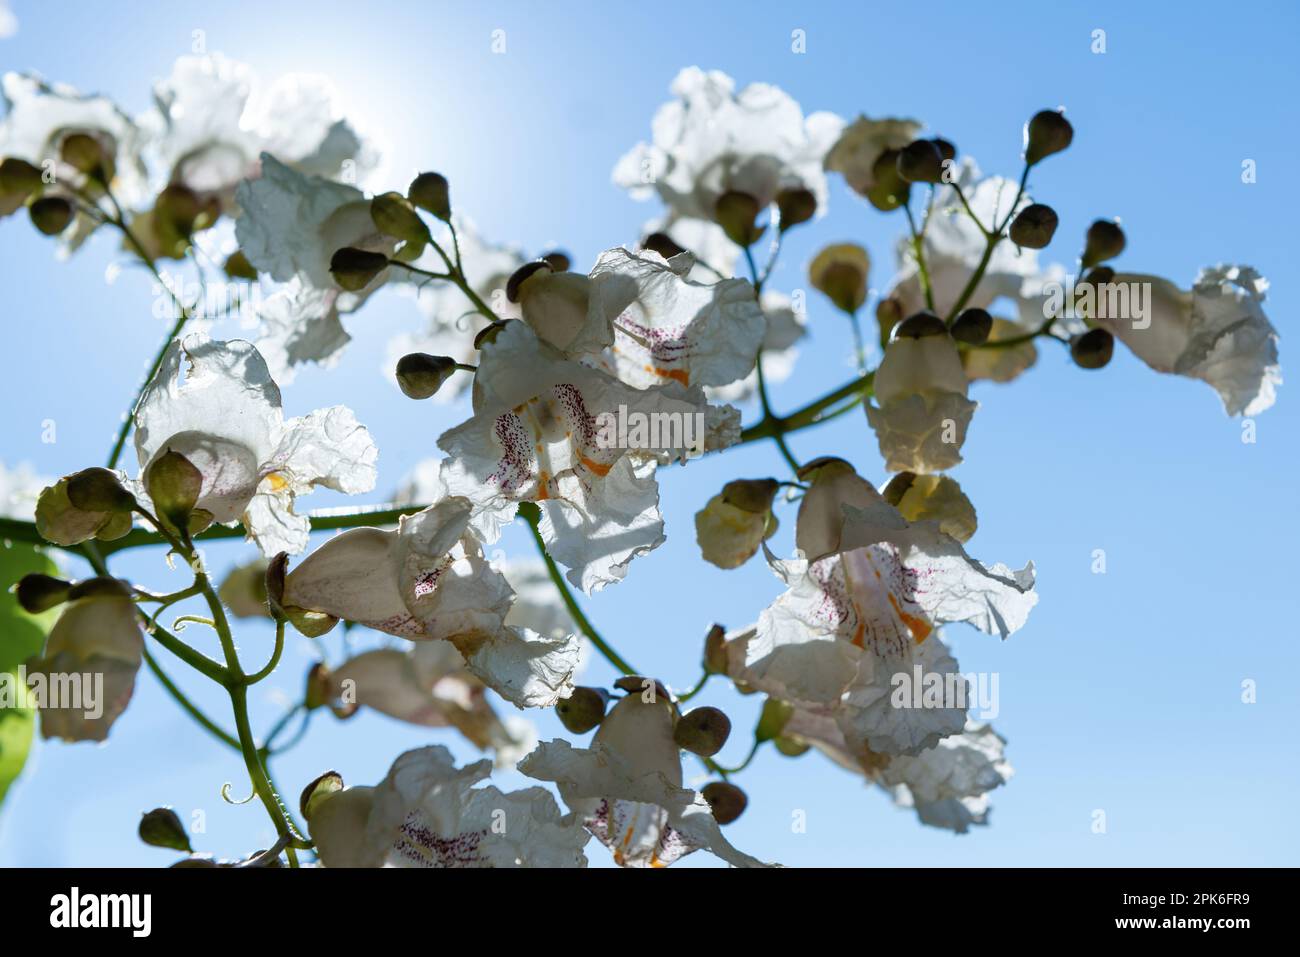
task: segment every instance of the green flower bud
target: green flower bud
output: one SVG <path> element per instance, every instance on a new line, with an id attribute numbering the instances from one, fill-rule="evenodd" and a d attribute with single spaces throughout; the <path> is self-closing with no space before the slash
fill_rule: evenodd
<path id="1" fill-rule="evenodd" d="M 69 201 L 61 197 L 52 196 L 36 199 L 29 207 L 29 216 L 34 226 L 44 235 L 57 236 L 67 228 L 73 217 L 73 207 Z"/>
<path id="2" fill-rule="evenodd" d="M 1108 220 L 1096 220 L 1089 228 L 1086 235 L 1086 243 L 1082 261 L 1082 268 L 1088 269 L 1097 264 L 1119 256 L 1126 246 L 1126 238 L 1124 232 L 1116 222 Z"/>
<path id="3" fill-rule="evenodd" d="M 9 157 L 0 162 L 0 200 L 7 199 L 20 203 L 30 196 L 41 191 L 43 185 L 41 169 L 21 159 Z"/>
<path id="4" fill-rule="evenodd" d="M 116 474 L 107 468 L 92 467 L 76 473 L 68 478 L 67 496 L 74 508 L 89 512 L 129 512 L 136 504 L 135 498 L 121 484 Z"/>
<path id="5" fill-rule="evenodd" d="M 943 169 L 943 157 L 935 140 L 919 139 L 910 143 L 899 152 L 896 161 L 896 168 L 899 178 L 908 183 L 922 182 L 931 183 L 938 183 L 942 181 Z"/>
<path id="6" fill-rule="evenodd" d="M 747 797 L 739 787 L 728 782 L 719 781 L 706 784 L 700 793 L 710 806 L 715 820 L 720 825 L 725 825 L 733 822 L 741 816 L 747 805 Z"/>
<path id="7" fill-rule="evenodd" d="M 100 182 L 106 182 L 109 177 L 107 173 L 109 162 L 104 149 L 98 139 L 85 133 L 73 133 L 64 138 L 60 147 L 60 156 L 63 161 L 77 170 Z"/>
<path id="8" fill-rule="evenodd" d="M 1071 357 L 1078 366 L 1087 369 L 1100 369 L 1108 364 L 1113 354 L 1114 338 L 1112 334 L 1104 329 L 1094 328 L 1080 335 L 1072 337 L 1070 344 Z"/>
<path id="9" fill-rule="evenodd" d="M 742 247 L 748 247 L 758 240 L 765 228 L 757 225 L 756 221 L 761 210 L 758 200 L 748 194 L 737 191 L 724 192 L 717 200 L 714 209 L 714 219 L 723 229 L 728 238 Z"/>
<path id="10" fill-rule="evenodd" d="M 241 250 L 238 250 L 228 257 L 224 265 L 224 272 L 229 278 L 256 281 L 258 277 L 258 273 Z"/>
<path id="11" fill-rule="evenodd" d="M 778 752 L 784 756 L 789 757 L 798 757 L 805 753 L 810 749 L 810 745 L 792 738 L 782 737 L 777 737 L 773 743 Z"/>
<path id="12" fill-rule="evenodd" d="M 160 807 L 143 814 L 138 830 L 141 840 L 151 846 L 167 848 L 193 854 L 191 843 L 180 819 L 171 808 Z"/>
<path id="13" fill-rule="evenodd" d="M 154 460 L 145 471 L 144 479 L 146 487 L 160 518 L 178 529 L 188 530 L 190 514 L 194 509 L 202 489 L 203 479 L 202 473 L 184 456 L 169 449 Z"/>
<path id="14" fill-rule="evenodd" d="M 381 253 L 368 251 L 354 247 L 345 247 L 335 252 L 331 258 L 330 271 L 339 286 L 348 291 L 359 291 L 367 285 L 388 266 L 388 257 Z"/>
<path id="15" fill-rule="evenodd" d="M 992 328 L 993 322 L 992 316 L 985 310 L 980 308 L 970 308 L 965 310 L 956 318 L 950 331 L 953 338 L 960 342 L 976 346 L 983 345 L 987 340 Z"/>
<path id="16" fill-rule="evenodd" d="M 687 251 L 664 232 L 655 232 L 646 236 L 641 244 L 643 249 L 654 251 L 666 260 Z"/>
<path id="17" fill-rule="evenodd" d="M 771 510 L 773 500 L 780 486 L 776 479 L 770 478 L 752 480 L 740 479 L 731 481 L 725 484 L 722 491 L 723 500 L 733 506 L 752 513 L 763 514 Z"/>
<path id="18" fill-rule="evenodd" d="M 1059 222 L 1056 212 L 1050 206 L 1034 203 L 1020 211 L 1012 222 L 1009 231 L 1009 236 L 1012 242 L 1024 248 L 1039 249 L 1045 248 L 1051 241 Z"/>
<path id="19" fill-rule="evenodd" d="M 725 744 L 730 734 L 731 722 L 721 710 L 707 706 L 694 709 L 679 718 L 674 728 L 674 740 L 681 748 L 703 757 L 710 757 L 718 753 Z"/>
<path id="20" fill-rule="evenodd" d="M 58 606 L 67 600 L 72 586 L 70 582 L 48 575 L 37 573 L 32 573 L 24 576 L 14 588 L 19 605 L 30 614 L 38 614 Z"/>
<path id="21" fill-rule="evenodd" d="M 314 710 L 330 703 L 333 698 L 333 692 L 331 682 L 331 669 L 323 662 L 318 662 L 309 669 L 306 678 L 304 696 L 304 707 L 308 710 Z"/>
<path id="22" fill-rule="evenodd" d="M 775 698 L 769 697 L 765 702 L 754 733 L 755 741 L 762 742 L 773 739 L 780 735 L 785 726 L 794 713 L 793 705 Z"/>
<path id="23" fill-rule="evenodd" d="M 571 260 L 568 254 L 562 251 L 557 250 L 541 255 L 541 260 L 547 264 L 554 272 L 566 272 L 570 270 L 571 266 Z"/>
<path id="24" fill-rule="evenodd" d="M 779 230 L 783 233 L 789 229 L 812 219 L 817 209 L 816 196 L 809 190 L 800 188 L 783 190 L 777 194 L 776 201 L 779 212 Z"/>
<path id="25" fill-rule="evenodd" d="M 893 339 L 909 338 L 918 339 L 931 336 L 948 334 L 947 326 L 940 318 L 932 313 L 924 311 L 913 314 L 905 319 L 893 329 Z"/>
<path id="26" fill-rule="evenodd" d="M 725 674 L 727 670 L 727 658 L 725 630 L 720 624 L 714 624 L 706 635 L 704 646 L 703 664 L 706 671 L 711 674 Z"/>
<path id="27" fill-rule="evenodd" d="M 604 717 L 609 695 L 602 689 L 587 687 L 576 687 L 569 698 L 559 700 L 555 706 L 556 713 L 565 728 L 573 734 L 585 734 L 599 725 Z"/>
<path id="28" fill-rule="evenodd" d="M 1070 123 L 1059 111 L 1045 110 L 1034 115 L 1026 125 L 1024 131 L 1025 157 L 1027 163 L 1032 166 L 1048 156 L 1066 149 L 1072 143 L 1073 129 Z"/>
<path id="29" fill-rule="evenodd" d="M 859 245 L 851 243 L 836 243 L 824 247 L 813 259 L 809 266 L 809 279 L 812 285 L 828 297 L 843 313 L 854 314 L 866 300 L 870 260 L 868 252 Z"/>
<path id="30" fill-rule="evenodd" d="M 377 228 L 384 234 L 421 247 L 428 244 L 432 238 L 427 226 L 415 210 L 410 201 L 397 192 L 388 192 L 374 197 L 371 202 L 371 217 Z"/>
<path id="31" fill-rule="evenodd" d="M 412 204 L 427 211 L 443 222 L 449 221 L 451 217 L 451 210 L 449 198 L 449 183 L 445 177 L 438 173 L 428 172 L 417 176 L 410 184 L 407 195 Z"/>
<path id="32" fill-rule="evenodd" d="M 303 818 L 309 821 L 312 815 L 325 800 L 344 789 L 344 780 L 338 772 L 331 770 L 326 772 L 308 784 L 301 792 L 299 805 Z"/>
<path id="33" fill-rule="evenodd" d="M 400 388 L 407 397 L 419 400 L 426 399 L 436 394 L 441 387 L 456 371 L 457 364 L 454 359 L 444 356 L 435 356 L 423 353 L 413 353 L 403 356 L 398 362 L 396 368 L 396 377 Z"/>
<path id="34" fill-rule="evenodd" d="M 873 184 L 866 194 L 866 198 L 875 208 L 887 212 L 906 205 L 910 196 L 910 184 L 899 175 L 897 167 L 900 151 L 896 149 L 887 149 L 881 153 L 873 165 L 872 170 Z"/>

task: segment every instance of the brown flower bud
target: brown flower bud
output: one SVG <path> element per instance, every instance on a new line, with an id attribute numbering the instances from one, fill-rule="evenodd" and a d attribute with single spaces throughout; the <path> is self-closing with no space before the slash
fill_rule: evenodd
<path id="1" fill-rule="evenodd" d="M 152 846 L 168 848 L 189 853 L 194 853 L 191 844 L 182 822 L 171 808 L 161 807 L 144 813 L 138 829 L 138 834 L 143 842 Z"/>
<path id="2" fill-rule="evenodd" d="M 710 806 L 715 820 L 720 825 L 725 825 L 733 822 L 741 816 L 747 805 L 747 795 L 737 786 L 725 781 L 717 781 L 706 784 L 700 793 Z"/>
<path id="3" fill-rule="evenodd" d="M 810 190 L 799 188 L 783 190 L 777 194 L 776 201 L 779 213 L 779 230 L 783 233 L 789 229 L 812 219 L 817 209 L 817 201 L 815 196 Z"/>
<path id="4" fill-rule="evenodd" d="M 1009 231 L 1009 236 L 1012 242 L 1021 247 L 1033 249 L 1044 249 L 1051 241 L 1059 222 L 1056 212 L 1050 206 L 1035 203 L 1028 206 L 1019 212 L 1011 224 Z"/>
<path id="5" fill-rule="evenodd" d="M 1034 115 L 1026 125 L 1024 135 L 1026 163 L 1033 165 L 1050 155 L 1064 150 L 1072 143 L 1073 127 L 1059 111 L 1045 110 Z"/>
<path id="6" fill-rule="evenodd" d="M 674 728 L 674 740 L 681 748 L 703 757 L 710 757 L 718 753 L 725 744 L 730 734 L 731 722 L 721 710 L 707 706 L 694 709 L 678 719 Z"/>
<path id="7" fill-rule="evenodd" d="M 909 144 L 900 151 L 896 160 L 896 167 L 898 175 L 902 180 L 911 183 L 919 182 L 938 183 L 942 181 L 943 169 L 943 157 L 938 146 L 934 140 L 918 139 Z"/>
<path id="8" fill-rule="evenodd" d="M 73 217 L 73 208 L 70 202 L 62 197 L 52 196 L 37 199 L 28 207 L 30 219 L 35 227 L 44 235 L 55 236 L 61 234 L 71 222 Z"/>
<path id="9" fill-rule="evenodd" d="M 424 353 L 412 353 L 401 357 L 396 366 L 396 379 L 403 393 L 413 399 L 421 400 L 429 398 L 438 392 L 441 387 L 457 370 L 457 362 L 450 357 L 429 355 Z"/>
<path id="10" fill-rule="evenodd" d="M 1108 331 L 1097 327 L 1072 338 L 1070 342 L 1071 357 L 1078 366 L 1087 369 L 1100 369 L 1108 364 L 1113 354 L 1114 336 Z"/>
<path id="11" fill-rule="evenodd" d="M 136 500 L 121 484 L 117 474 L 108 469 L 93 466 L 69 476 L 67 488 L 68 499 L 75 508 L 91 512 L 128 512 L 136 506 Z"/>
<path id="12" fill-rule="evenodd" d="M 335 252 L 331 259 L 329 270 L 340 287 L 348 291 L 359 291 L 367 285 L 388 266 L 388 257 L 381 253 L 369 251 L 354 247 L 345 247 Z"/>
<path id="13" fill-rule="evenodd" d="M 757 199 L 750 195 L 739 191 L 729 191 L 724 193 L 717 199 L 714 209 L 714 219 L 732 241 L 743 247 L 748 247 L 758 240 L 765 228 L 755 224 L 761 209 Z"/>
<path id="14" fill-rule="evenodd" d="M 1097 264 L 1119 256 L 1126 246 L 1126 238 L 1124 232 L 1116 222 L 1108 220 L 1096 220 L 1087 230 L 1085 250 L 1082 259 L 1082 268 L 1088 269 Z"/>
<path id="15" fill-rule="evenodd" d="M 976 346 L 983 345 L 987 340 L 992 328 L 993 322 L 992 316 L 985 310 L 980 308 L 970 308 L 965 310 L 956 318 L 950 331 L 953 338 L 957 341 Z"/>
<path id="16" fill-rule="evenodd" d="M 411 203 L 429 212 L 437 218 L 445 222 L 451 219 L 451 210 L 449 196 L 449 185 L 447 179 L 439 173 L 427 172 L 417 176 L 408 187 L 407 195 Z"/>
<path id="17" fill-rule="evenodd" d="M 566 729 L 575 734 L 584 734 L 598 726 L 604 718 L 609 696 L 603 689 L 577 686 L 569 698 L 561 699 L 555 705 L 556 714 Z"/>

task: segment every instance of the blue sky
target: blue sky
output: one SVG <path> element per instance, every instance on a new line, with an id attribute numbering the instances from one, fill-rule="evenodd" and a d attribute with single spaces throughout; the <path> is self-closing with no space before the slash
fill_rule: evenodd
<path id="1" fill-rule="evenodd" d="M 1188 3 L 816 4 L 492 4 L 171 4 L 129 16 L 43 4 L 17 2 L 18 34 L 0 42 L 0 64 L 110 94 L 134 113 L 200 29 L 210 50 L 252 63 L 266 80 L 288 71 L 326 72 L 385 153 L 386 188 L 402 188 L 417 169 L 439 169 L 451 179 L 455 203 L 488 234 L 536 252 L 559 244 L 584 269 L 601 249 L 632 241 L 658 206 L 633 202 L 608 182 L 614 160 L 642 138 L 677 69 L 692 64 L 782 86 L 808 110 L 917 116 L 991 172 L 1018 175 L 1021 124 L 1039 108 L 1065 106 L 1077 132 L 1073 147 L 1034 173 L 1033 196 L 1057 209 L 1063 225 L 1043 259 L 1070 263 L 1085 225 L 1098 216 L 1121 216 L 1130 241 L 1120 264 L 1188 284 L 1204 264 L 1250 263 L 1272 280 L 1267 311 L 1281 334 L 1284 372 L 1297 294 L 1294 189 L 1286 185 L 1300 147 L 1294 116 L 1296 7 L 1289 3 Z M 963 670 L 999 672 L 1002 731 L 1017 775 L 995 793 L 991 825 L 960 837 L 928 828 L 814 752 L 793 761 L 765 751 L 741 779 L 752 806 L 728 834 L 743 850 L 792 865 L 1240 865 L 1296 863 L 1300 829 L 1295 817 L 1297 689 L 1297 413 L 1286 385 L 1249 445 L 1207 385 L 1154 374 L 1120 347 L 1104 372 L 1079 371 L 1055 348 L 1012 386 L 976 386 L 977 412 L 957 476 L 981 515 L 971 553 L 987 561 L 1037 562 L 1041 600 L 1027 627 L 1003 644 L 969 630 L 949 630 Z M 3 461 L 55 475 L 99 462 L 161 333 L 145 275 L 129 269 L 108 285 L 104 270 L 122 257 L 105 236 L 66 263 L 18 216 L 0 223 L 6 303 Z M 0 864 L 165 864 L 171 858 L 134 838 L 139 812 L 162 803 L 207 818 L 195 844 L 227 856 L 268 843 L 269 825 L 258 805 L 227 806 L 217 789 L 246 790 L 241 762 L 188 723 L 147 673 L 107 746 L 42 744 L 0 813 Z M 698 560 L 691 515 L 728 478 L 782 472 L 773 448 L 750 446 L 663 477 L 668 543 L 633 565 L 628 580 L 585 602 L 596 625 L 641 668 L 680 688 L 694 683 L 699 644 L 710 622 L 746 625 L 780 590 L 761 562 L 725 573 Z M 406 401 L 379 375 L 390 336 L 421 324 L 411 301 L 381 294 L 347 324 L 355 339 L 333 371 L 307 370 L 285 391 L 288 415 L 345 402 L 371 427 L 381 450 L 378 502 L 465 411 Z M 355 783 L 376 783 L 400 750 L 437 740 L 471 756 L 449 733 L 417 731 L 372 714 L 342 724 L 325 715 L 275 769 L 287 797 L 328 767 Z M 828 218 L 793 233 L 770 288 L 803 288 L 807 261 L 824 242 L 854 239 L 874 254 L 873 286 L 885 286 L 899 221 L 873 211 L 834 182 Z M 790 409 L 848 377 L 848 329 L 817 295 L 810 296 L 811 335 L 794 376 L 775 391 L 777 409 Z M 795 455 L 840 454 L 873 479 L 883 475 L 874 440 L 859 414 L 792 437 Z M 313 651 L 296 638 L 279 673 L 255 689 L 255 724 L 264 729 L 298 688 Z M 759 704 L 715 684 L 697 700 L 726 708 L 738 728 L 722 759 L 739 762 Z M 161 589 L 178 581 L 154 552 L 123 559 L 114 570 Z M 218 571 L 251 554 L 251 547 L 224 543 L 205 550 Z M 239 632 L 246 658 L 257 661 L 271 646 L 266 627 Z M 186 675 L 182 682 L 213 714 L 224 716 L 223 695 Z M 518 529 L 501 542 L 508 555 L 530 553 Z M 1258 703 L 1241 703 L 1242 680 L 1258 682 Z M 1257 161 L 1258 182 L 1241 183 L 1242 160 Z M 792 30 L 806 30 L 807 53 L 791 53 Z M 561 733 L 550 715 L 538 716 L 544 739 Z M 57 443 L 41 443 L 44 420 L 57 422 Z M 1090 571 L 1097 548 L 1107 552 L 1107 574 Z M 491 53 L 492 31 L 505 30 L 506 53 Z M 1107 833 L 1092 833 L 1096 809 L 1106 811 Z M 1105 30 L 1106 53 L 1090 52 L 1096 30 Z M 806 812 L 807 832 L 792 832 L 793 812 Z M 613 677 L 597 662 L 587 680 Z"/>

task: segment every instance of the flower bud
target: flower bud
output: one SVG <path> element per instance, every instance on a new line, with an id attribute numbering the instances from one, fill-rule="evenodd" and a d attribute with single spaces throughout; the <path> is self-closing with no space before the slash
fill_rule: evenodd
<path id="1" fill-rule="evenodd" d="M 650 250 L 657 253 L 666 260 L 687 251 L 664 232 L 655 232 L 646 236 L 641 244 L 643 249 Z"/>
<path id="2" fill-rule="evenodd" d="M 674 740 L 679 747 L 703 757 L 710 757 L 718 753 L 725 744 L 730 734 L 731 722 L 721 710 L 707 706 L 694 709 L 679 718 L 674 727 Z"/>
<path id="3" fill-rule="evenodd" d="M 145 471 L 144 482 L 159 516 L 177 529 L 188 530 L 190 514 L 194 509 L 202 490 L 203 474 L 184 456 L 170 449 L 154 460 Z"/>
<path id="4" fill-rule="evenodd" d="M 318 662 L 309 669 L 306 677 L 303 703 L 306 710 L 314 710 L 330 703 L 334 698 L 331 669 L 323 662 Z"/>
<path id="5" fill-rule="evenodd" d="M 725 825 L 733 822 L 741 816 L 747 805 L 747 798 L 744 792 L 737 786 L 725 781 L 717 781 L 706 784 L 700 793 L 710 806 L 715 820 L 720 825 Z"/>
<path id="6" fill-rule="evenodd" d="M 306 786 L 301 793 L 299 807 L 303 818 L 309 821 L 315 812 L 323 802 L 344 789 L 344 780 L 338 772 L 331 770 L 321 775 Z"/>
<path id="7" fill-rule="evenodd" d="M 937 137 L 932 139 L 943 161 L 950 161 L 954 160 L 957 154 L 957 150 L 954 144 L 947 140 L 942 138 Z"/>
<path id="8" fill-rule="evenodd" d="M 778 737 L 794 713 L 793 705 L 778 699 L 769 697 L 765 702 L 757 725 L 754 732 L 755 740 L 759 742 L 767 741 Z"/>
<path id="9" fill-rule="evenodd" d="M 948 331 L 946 324 L 937 316 L 929 312 L 923 311 L 911 315 L 896 326 L 893 332 L 893 340 L 905 338 L 919 339 L 931 336 L 946 335 Z"/>
<path id="10" fill-rule="evenodd" d="M 554 272 L 566 272 L 570 270 L 571 266 L 571 259 L 567 253 L 559 250 L 555 250 L 545 254 L 540 257 Z"/>
<path id="11" fill-rule="evenodd" d="M 73 208 L 70 202 L 64 198 L 51 196 L 35 200 L 29 207 L 29 216 L 34 226 L 44 235 L 53 236 L 61 234 L 69 225 L 73 217 Z"/>
<path id="12" fill-rule="evenodd" d="M 887 338 L 893 330 L 904 318 L 902 304 L 897 298 L 889 297 L 878 301 L 875 312 L 877 322 L 881 335 Z"/>
<path id="13" fill-rule="evenodd" d="M 413 180 L 408 188 L 407 196 L 414 205 L 427 211 L 440 220 L 447 222 L 451 217 L 451 210 L 449 198 L 449 185 L 447 179 L 439 173 L 427 172 L 419 175 Z"/>
<path id="14" fill-rule="evenodd" d="M 410 398 L 419 400 L 426 399 L 436 394 L 443 384 L 456 372 L 457 362 L 450 357 L 429 355 L 424 353 L 412 353 L 404 356 L 398 361 L 396 368 L 396 380 L 404 394 Z"/>
<path id="15" fill-rule="evenodd" d="M 817 198 L 810 190 L 800 188 L 781 190 L 776 197 L 779 214 L 779 230 L 783 233 L 789 229 L 812 219 L 817 209 Z"/>
<path id="16" fill-rule="evenodd" d="M 910 184 L 899 175 L 897 167 L 900 150 L 886 149 L 876 160 L 872 168 L 873 183 L 865 195 L 869 202 L 877 209 L 887 212 L 907 204 L 910 196 Z"/>
<path id="17" fill-rule="evenodd" d="M 494 342 L 497 336 L 512 320 L 495 320 L 476 334 L 473 343 L 473 347 L 477 350 L 482 350 L 485 346 Z"/>
<path id="18" fill-rule="evenodd" d="M 1082 268 L 1088 269 L 1097 264 L 1116 257 L 1122 253 L 1126 244 L 1126 238 L 1124 232 L 1116 222 L 1108 220 L 1096 220 L 1089 228 L 1086 235 L 1086 243 L 1082 261 Z"/>
<path id="19" fill-rule="evenodd" d="M 919 139 L 910 143 L 899 152 L 896 161 L 896 169 L 899 177 L 904 181 L 911 183 L 917 182 L 936 183 L 941 182 L 943 173 L 943 157 L 935 140 Z"/>
<path id="20" fill-rule="evenodd" d="M 89 512 L 129 512 L 136 504 L 135 498 L 122 486 L 116 473 L 108 469 L 93 466 L 76 473 L 68 478 L 67 493 L 68 499 L 75 508 Z"/>
<path id="21" fill-rule="evenodd" d="M 1072 126 L 1060 112 L 1045 109 L 1034 115 L 1024 129 L 1025 161 L 1032 166 L 1048 156 L 1066 149 L 1071 143 L 1073 135 Z"/>
<path id="22" fill-rule="evenodd" d="M 671 700 L 671 696 L 661 682 L 644 676 L 636 675 L 626 675 L 614 681 L 614 687 L 631 695 L 640 695 L 648 698 L 652 696 L 657 700 Z"/>
<path id="23" fill-rule="evenodd" d="M 793 738 L 783 737 L 778 737 L 774 739 L 773 743 L 777 751 L 784 756 L 789 757 L 798 757 L 805 753 L 810 749 L 810 745 Z"/>
<path id="24" fill-rule="evenodd" d="M 253 281 L 258 280 L 258 273 L 241 250 L 237 250 L 227 258 L 223 268 L 227 277 L 234 279 L 242 279 Z"/>
<path id="25" fill-rule="evenodd" d="M 367 285 L 388 266 L 388 257 L 381 253 L 369 251 L 353 247 L 345 247 L 335 252 L 331 259 L 329 270 L 340 287 L 348 291 L 359 291 Z"/>
<path id="26" fill-rule="evenodd" d="M 720 494 L 713 496 L 695 518 L 697 541 L 704 559 L 720 568 L 727 569 L 739 567 L 755 554 L 763 541 L 776 532 L 778 522 L 770 509 L 780 483 L 771 478 L 756 480 L 734 480 L 726 484 Z"/>
<path id="27" fill-rule="evenodd" d="M 109 160 L 101 143 L 93 136 L 83 133 L 73 133 L 64 138 L 60 147 L 60 154 L 62 161 L 82 173 L 100 182 L 105 182 L 109 177 L 107 172 Z"/>
<path id="28" fill-rule="evenodd" d="M 35 615 L 57 606 L 68 600 L 72 586 L 70 582 L 48 575 L 37 573 L 30 573 L 21 578 L 14 589 L 18 603 L 27 613 Z"/>
<path id="29" fill-rule="evenodd" d="M 714 218 L 729 238 L 738 245 L 745 247 L 752 245 L 762 235 L 764 228 L 755 224 L 761 209 L 759 202 L 751 195 L 737 191 L 724 192 L 717 200 L 714 209 Z"/>
<path id="30" fill-rule="evenodd" d="M 809 279 L 813 286 L 826 295 L 842 312 L 853 314 L 863 305 L 867 295 L 867 283 L 870 266 L 870 257 L 864 247 L 851 243 L 839 243 L 826 246 L 814 258 L 809 267 Z"/>
<path id="31" fill-rule="evenodd" d="M 506 286 L 507 299 L 512 303 L 519 303 L 521 290 L 524 283 L 541 269 L 550 270 L 550 264 L 540 259 L 526 263 L 515 271 L 508 280 Z"/>
<path id="32" fill-rule="evenodd" d="M 580 686 L 575 688 L 571 696 L 558 701 L 555 706 L 556 713 L 565 728 L 573 734 L 585 734 L 599 725 L 604 717 L 609 695 L 603 689 Z"/>
<path id="33" fill-rule="evenodd" d="M 1050 206 L 1035 203 L 1026 207 L 1017 214 L 1009 229 L 1009 236 L 1012 242 L 1021 247 L 1032 249 L 1043 249 L 1050 243 L 1059 222 L 1056 212 Z"/>
<path id="34" fill-rule="evenodd" d="M 0 200 L 9 199 L 17 204 L 25 201 L 27 197 L 39 192 L 43 186 L 42 176 L 39 168 L 21 159 L 9 157 L 0 162 Z"/>
<path id="35" fill-rule="evenodd" d="M 993 322 L 992 316 L 985 310 L 980 308 L 970 308 L 963 311 L 955 320 L 950 331 L 953 338 L 958 341 L 970 345 L 979 346 L 984 344 L 987 340 L 992 328 Z"/>
<path id="36" fill-rule="evenodd" d="M 1095 327 L 1080 335 L 1072 337 L 1070 344 L 1071 357 L 1078 366 L 1087 369 L 1098 369 L 1107 365 L 1113 356 L 1114 338 L 1109 331 Z"/>
<path id="37" fill-rule="evenodd" d="M 725 630 L 720 624 L 714 624 L 707 633 L 704 644 L 703 664 L 706 671 L 711 674 L 726 674 L 728 664 L 726 646 Z"/>
<path id="38" fill-rule="evenodd" d="M 171 808 L 160 807 L 143 814 L 138 830 L 141 840 L 151 846 L 168 848 L 193 854 L 192 846 L 183 825 L 179 818 Z"/>
<path id="39" fill-rule="evenodd" d="M 194 233 L 211 226 L 219 215 L 220 207 L 215 199 L 204 200 L 194 191 L 183 185 L 172 183 L 161 191 L 155 203 L 153 212 L 154 230 L 168 252 L 173 252 L 179 245 L 181 254 Z"/>
<path id="40" fill-rule="evenodd" d="M 752 480 L 740 479 L 731 481 L 725 484 L 722 491 L 723 501 L 746 512 L 765 514 L 771 510 L 773 500 L 779 488 L 779 484 L 774 478 Z"/>
<path id="41" fill-rule="evenodd" d="M 394 191 L 375 196 L 370 203 L 371 217 L 377 228 L 384 234 L 420 247 L 429 243 L 432 238 L 427 226 L 407 199 Z"/>

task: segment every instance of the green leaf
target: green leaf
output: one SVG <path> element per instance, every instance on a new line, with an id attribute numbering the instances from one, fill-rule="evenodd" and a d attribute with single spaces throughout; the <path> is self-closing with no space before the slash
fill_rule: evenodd
<path id="1" fill-rule="evenodd" d="M 0 701 L 7 705 L 14 697 L 25 701 L 26 691 L 19 680 L 17 668 L 31 656 L 40 652 L 47 632 L 57 616 L 57 609 L 34 616 L 23 611 L 11 591 L 12 586 L 25 575 L 31 573 L 58 574 L 58 567 L 37 546 L 21 543 L 0 543 Z M 25 705 L 20 707 L 0 707 L 0 804 L 25 763 L 34 733 L 35 711 Z"/>

